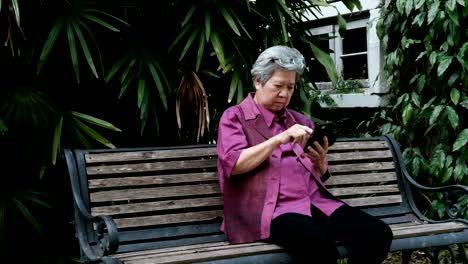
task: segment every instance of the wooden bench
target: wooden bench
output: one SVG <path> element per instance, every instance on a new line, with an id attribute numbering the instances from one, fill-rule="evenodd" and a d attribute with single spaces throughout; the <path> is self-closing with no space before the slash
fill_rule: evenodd
<path id="1" fill-rule="evenodd" d="M 214 145 L 184 146 L 185 147 L 99 150 L 64 150 L 67 170 L 70 177 L 75 209 L 75 227 L 81 250 L 82 262 L 123 263 L 286 263 L 291 259 L 279 246 L 262 242 L 234 245 L 229 245 L 220 229 L 223 206 L 216 173 L 216 150 Z M 338 139 L 329 152 L 329 169 L 333 176 L 326 183 L 331 192 L 351 205 L 359 207 L 391 225 L 394 235 L 391 251 L 403 251 L 409 254 L 412 250 L 432 247 L 438 247 L 468 242 L 468 221 L 457 217 L 460 209 L 453 197 L 468 193 L 468 188 L 461 185 L 441 188 L 430 188 L 419 185 L 407 174 L 398 145 L 392 138 L 385 136 L 380 138 L 360 139 Z M 443 222 L 429 220 L 416 208 L 412 191 L 412 187 L 432 191 L 442 191 L 451 204 L 450 219 Z M 341 256 L 346 256 L 346 250 L 337 244 Z"/>

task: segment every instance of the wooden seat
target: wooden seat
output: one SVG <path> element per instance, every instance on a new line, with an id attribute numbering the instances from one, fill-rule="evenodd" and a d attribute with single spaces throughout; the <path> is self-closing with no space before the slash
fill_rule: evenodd
<path id="1" fill-rule="evenodd" d="M 128 263 L 191 263 L 195 262 L 248 263 L 254 259 L 259 263 L 270 263 L 276 259 L 289 259 L 279 246 L 259 242 L 230 246 L 220 228 L 223 205 L 216 172 L 216 149 L 213 145 L 165 148 L 124 149 L 102 150 L 64 150 L 74 195 L 76 228 L 84 260 L 121 261 Z M 426 218 L 417 210 L 410 189 L 407 172 L 402 164 L 399 148 L 390 137 L 367 139 L 339 139 L 329 150 L 329 169 L 332 176 L 326 183 L 331 193 L 353 206 L 358 207 L 390 224 L 395 235 L 391 250 L 415 249 L 424 247 L 468 242 L 467 222 L 459 221 L 436 223 Z M 110 216 L 100 218 L 94 216 Z"/>

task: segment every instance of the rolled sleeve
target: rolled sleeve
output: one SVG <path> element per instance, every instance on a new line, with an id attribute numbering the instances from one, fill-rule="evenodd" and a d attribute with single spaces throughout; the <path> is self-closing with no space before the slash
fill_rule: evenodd
<path id="1" fill-rule="evenodd" d="M 232 107 L 224 112 L 220 120 L 218 130 L 217 150 L 218 158 L 218 172 L 220 173 L 220 177 L 227 179 L 231 176 L 233 168 L 236 164 L 243 149 L 249 146 L 240 121 L 240 112 L 236 107 Z"/>

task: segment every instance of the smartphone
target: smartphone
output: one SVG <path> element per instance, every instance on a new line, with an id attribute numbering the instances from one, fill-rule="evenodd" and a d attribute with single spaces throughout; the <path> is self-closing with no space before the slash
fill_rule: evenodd
<path id="1" fill-rule="evenodd" d="M 316 124 L 312 134 L 309 138 L 304 148 L 304 152 L 309 152 L 308 147 L 309 146 L 310 146 L 315 150 L 316 150 L 316 146 L 312 143 L 316 141 L 323 146 L 323 140 L 324 136 L 327 136 L 329 146 L 333 145 L 336 140 L 335 125 L 335 123 L 331 122 L 328 122 L 320 124 Z"/>

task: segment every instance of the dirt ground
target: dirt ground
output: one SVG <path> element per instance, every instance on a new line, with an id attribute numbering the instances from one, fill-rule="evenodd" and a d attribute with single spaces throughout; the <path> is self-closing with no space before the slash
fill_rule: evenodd
<path id="1" fill-rule="evenodd" d="M 420 251 L 416 251 L 412 254 L 410 263 L 413 264 L 432 264 L 429 258 L 425 252 Z M 401 252 L 391 252 L 383 263 L 384 264 L 401 264 Z M 456 254 L 455 257 L 456 260 L 454 264 L 467 264 L 465 261 L 465 263 L 458 258 L 458 252 L 457 248 L 453 247 L 451 247 L 454 253 Z M 468 249 L 465 244 L 465 254 L 468 254 L 467 249 L 468 251 Z M 442 259 L 441 263 L 450 263 L 448 262 L 444 262 Z"/>
<path id="2" fill-rule="evenodd" d="M 432 264 L 424 252 L 417 251 L 412 254 L 412 257 L 410 263 L 415 264 Z M 401 252 L 391 252 L 383 263 L 384 264 L 401 264 Z"/>

